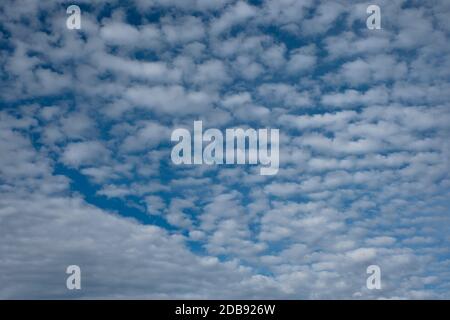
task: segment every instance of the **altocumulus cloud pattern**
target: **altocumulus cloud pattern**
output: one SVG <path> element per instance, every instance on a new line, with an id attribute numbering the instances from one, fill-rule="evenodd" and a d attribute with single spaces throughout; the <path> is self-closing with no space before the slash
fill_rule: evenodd
<path id="1" fill-rule="evenodd" d="M 368 1 L 265 0 L 248 2 L 228 0 L 78 1 L 74 2 L 1 0 L 0 11 L 0 298 L 276 298 L 305 299 L 450 298 L 450 140 L 450 1 L 443 1 L 376 0 L 381 9 L 381 30 L 369 30 L 366 25 Z M 257 165 L 174 165 L 170 159 L 172 130 L 181 127 L 191 128 L 195 120 L 202 120 L 204 128 L 279 128 L 280 163 L 277 175 L 261 176 Z M 82 271 L 82 290 L 68 291 L 65 285 L 67 265 L 79 265 Z M 368 290 L 366 269 L 371 264 L 382 268 L 382 290 Z M 66 8 L 73 3 L 81 7 L 81 30 L 68 30 Z"/>

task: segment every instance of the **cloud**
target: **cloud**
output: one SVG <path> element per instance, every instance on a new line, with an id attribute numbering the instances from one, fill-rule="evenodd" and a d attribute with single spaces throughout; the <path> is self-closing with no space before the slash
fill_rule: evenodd
<path id="1" fill-rule="evenodd" d="M 175 85 L 173 86 L 157 86 L 149 88 L 140 86 L 128 88 L 125 94 L 125 96 L 130 102 L 139 107 L 151 110 L 160 114 L 200 114 L 213 104 L 215 96 L 209 96 L 206 92 L 196 91 L 187 91 L 181 86 Z"/>
<path id="2" fill-rule="evenodd" d="M 336 80 L 341 80 L 350 85 L 355 86 L 371 83 L 377 83 L 381 81 L 385 81 L 402 79 L 406 74 L 407 70 L 406 63 L 397 61 L 394 57 L 385 55 L 379 55 L 369 61 L 364 60 L 359 58 L 349 62 L 344 63 L 341 68 Z"/>
<path id="3" fill-rule="evenodd" d="M 389 100 L 389 92 L 386 88 L 382 87 L 378 87 L 367 90 L 366 92 L 361 92 L 353 89 L 349 89 L 343 92 L 327 94 L 323 95 L 321 99 L 322 104 L 329 106 L 335 107 L 346 108 L 351 108 L 356 106 L 367 105 L 373 105 L 386 104 Z"/>
<path id="4" fill-rule="evenodd" d="M 224 32 L 235 25 L 239 24 L 244 22 L 255 15 L 257 10 L 255 7 L 250 5 L 243 1 L 238 1 L 237 3 L 231 6 L 226 8 L 223 14 L 217 19 L 213 21 L 211 28 L 211 32 L 214 34 L 219 34 Z"/>
<path id="5" fill-rule="evenodd" d="M 261 85 L 258 89 L 258 93 L 267 103 L 271 103 L 276 104 L 277 107 L 286 107 L 290 108 L 295 107 L 305 107 L 310 106 L 311 100 L 307 92 L 300 92 L 293 86 L 288 84 L 280 83 L 268 83 Z"/>
<path id="6" fill-rule="evenodd" d="M 449 7 L 444 0 L 421 5 L 381 0 L 382 30 L 366 30 L 366 2 L 282 0 L 246 3 L 242 1 L 178 0 L 132 1 L 125 7 L 114 1 L 82 2 L 82 30 L 66 30 L 66 15 L 57 2 L 6 0 L 0 4 L 1 39 L 0 118 L 0 266 L 1 298 L 166 298 L 410 299 L 449 298 L 449 235 L 450 145 L 448 16 Z M 276 176 L 259 176 L 257 166 L 175 166 L 170 159 L 170 132 L 177 127 L 191 128 L 194 120 L 202 120 L 205 128 L 280 128 L 280 169 Z M 65 268 L 71 264 L 81 265 L 83 290 L 75 292 L 65 289 Z M 378 264 L 382 271 L 382 291 L 366 289 L 367 265 Z"/>
<path id="7" fill-rule="evenodd" d="M 62 160 L 66 165 L 77 167 L 90 164 L 94 164 L 105 159 L 109 156 L 109 152 L 107 148 L 103 146 L 100 142 L 96 141 L 88 141 L 84 142 L 80 142 L 72 143 L 68 144 L 64 151 L 62 155 Z"/>

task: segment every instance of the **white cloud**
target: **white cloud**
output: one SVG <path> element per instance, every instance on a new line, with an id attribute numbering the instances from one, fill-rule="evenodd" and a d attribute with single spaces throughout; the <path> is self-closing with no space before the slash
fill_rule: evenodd
<path id="1" fill-rule="evenodd" d="M 85 142 L 77 142 L 68 144 L 63 153 L 61 158 L 64 163 L 70 166 L 78 167 L 80 166 L 98 163 L 104 160 L 109 156 L 109 152 L 107 148 L 97 141 L 87 141 Z"/>
<path id="2" fill-rule="evenodd" d="M 217 19 L 212 21 L 211 29 L 212 34 L 219 34 L 224 32 L 235 25 L 239 24 L 244 22 L 255 15 L 257 11 L 257 9 L 243 1 L 238 1 L 237 3 L 231 6 L 227 7 L 222 15 Z"/>
<path id="3" fill-rule="evenodd" d="M 206 110 L 214 104 L 215 97 L 207 94 L 206 92 L 196 91 L 187 92 L 182 86 L 175 85 L 173 86 L 156 86 L 148 88 L 142 86 L 132 87 L 127 89 L 125 96 L 134 105 L 151 110 L 158 114 L 199 114 Z"/>

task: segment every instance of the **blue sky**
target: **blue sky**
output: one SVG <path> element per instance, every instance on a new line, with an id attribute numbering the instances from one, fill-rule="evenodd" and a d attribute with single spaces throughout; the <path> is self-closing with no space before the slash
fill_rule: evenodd
<path id="1" fill-rule="evenodd" d="M 354 1 L 270 0 L 249 2 L 229 0 L 138 0 L 125 1 L 3 1 L 0 5 L 0 230 L 0 298 L 165 298 L 414 299 L 449 298 L 450 288 L 449 113 L 450 91 L 449 5 L 447 1 Z M 275 128 L 280 130 L 280 169 L 276 176 L 261 176 L 256 165 L 173 165 L 170 158 L 172 130 L 182 127 L 192 129 L 195 120 L 202 120 L 204 128 Z M 82 269 L 82 291 L 67 291 L 65 268 L 75 263 Z M 366 289 L 366 267 L 373 264 L 381 266 L 382 290 Z M 81 30 L 66 29 L 66 7 L 74 3 L 81 7 Z M 371 4 L 380 5 L 382 30 L 368 30 L 366 7 Z"/>

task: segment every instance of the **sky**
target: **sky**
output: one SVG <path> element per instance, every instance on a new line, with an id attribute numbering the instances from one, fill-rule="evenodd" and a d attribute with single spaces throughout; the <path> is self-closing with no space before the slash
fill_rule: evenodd
<path id="1" fill-rule="evenodd" d="M 75 1 L 1 0 L 0 13 L 0 298 L 61 299 L 123 298 L 200 299 L 450 299 L 450 19 L 449 0 L 412 1 L 400 0 L 354 1 L 272 0 L 250 1 L 221 0 Z M 280 167 L 276 175 L 263 176 L 256 165 L 174 165 L 171 160 L 171 132 L 177 128 L 191 128 L 200 119 L 204 128 L 279 128 Z M 66 267 L 75 264 L 81 268 L 82 290 L 66 289 Z M 370 290 L 366 287 L 367 267 L 374 264 L 381 268 L 381 290 Z M 81 8 L 81 30 L 68 30 L 66 8 L 73 3 Z M 381 30 L 368 30 L 366 8 L 373 3 L 381 8 Z"/>

